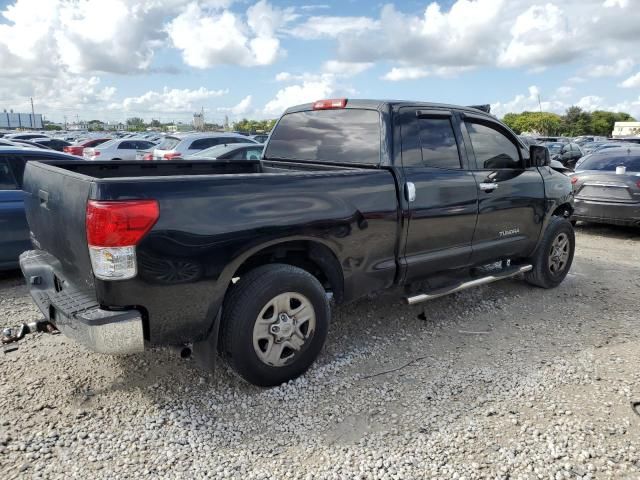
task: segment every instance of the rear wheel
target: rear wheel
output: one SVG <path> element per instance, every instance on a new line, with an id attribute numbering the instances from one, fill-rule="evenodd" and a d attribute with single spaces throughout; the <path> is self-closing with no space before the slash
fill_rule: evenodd
<path id="1" fill-rule="evenodd" d="M 525 275 L 526 280 L 532 284 L 544 288 L 552 288 L 558 286 L 564 279 L 568 273 L 572 264 L 575 250 L 575 234 L 570 221 L 562 217 L 554 217 L 546 229 L 541 242 L 532 258 L 533 270 Z"/>
<path id="2" fill-rule="evenodd" d="M 275 264 L 259 267 L 242 276 L 237 284 L 233 286 L 223 307 L 222 328 L 223 349 L 232 368 L 245 380 L 259 386 L 274 386 L 295 378 L 304 373 L 317 357 L 326 339 L 330 318 L 330 308 L 324 289 L 318 280 L 306 271 L 289 265 Z"/>

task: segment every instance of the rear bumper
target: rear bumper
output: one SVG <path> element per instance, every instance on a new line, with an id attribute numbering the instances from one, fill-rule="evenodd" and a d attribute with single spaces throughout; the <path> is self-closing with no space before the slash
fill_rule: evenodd
<path id="1" fill-rule="evenodd" d="M 32 250 L 23 253 L 20 257 L 20 267 L 27 283 L 31 296 L 45 317 L 52 323 L 66 336 L 75 340 L 96 352 L 110 354 L 128 354 L 144 351 L 144 338 L 142 316 L 137 310 L 112 311 L 101 309 L 96 300 L 93 288 L 83 290 L 77 288 L 60 276 L 60 263 L 51 255 L 41 250 Z"/>
<path id="2" fill-rule="evenodd" d="M 584 200 L 575 197 L 574 205 L 573 219 L 578 220 L 625 225 L 640 225 L 640 204 L 636 203 L 627 204 L 616 202 L 607 202 Z"/>

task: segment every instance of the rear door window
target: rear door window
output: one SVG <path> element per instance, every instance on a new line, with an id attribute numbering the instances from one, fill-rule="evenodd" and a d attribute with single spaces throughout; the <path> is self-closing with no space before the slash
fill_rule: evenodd
<path id="1" fill-rule="evenodd" d="M 135 142 L 129 141 L 124 141 L 119 144 L 118 149 L 135 149 Z"/>
<path id="2" fill-rule="evenodd" d="M 8 160 L 0 157 L 0 190 L 18 190 L 18 185 L 10 167 Z"/>
<path id="3" fill-rule="evenodd" d="M 418 118 L 419 133 L 422 156 L 422 162 L 423 166 L 428 167 L 451 169 L 461 169 L 461 163 L 458 148 L 450 118 Z"/>
<path id="4" fill-rule="evenodd" d="M 380 114 L 377 110 L 353 109 L 342 109 L 305 111 L 286 114 L 281 118 L 272 134 L 265 153 L 266 159 L 292 159 L 318 162 L 359 163 L 376 165 L 380 164 Z"/>

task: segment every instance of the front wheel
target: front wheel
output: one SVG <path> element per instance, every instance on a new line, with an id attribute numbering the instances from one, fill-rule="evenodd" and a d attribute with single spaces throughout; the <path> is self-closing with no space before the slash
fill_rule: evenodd
<path id="1" fill-rule="evenodd" d="M 295 378 L 304 373 L 316 359 L 326 339 L 330 318 L 330 306 L 323 287 L 317 279 L 304 270 L 288 265 L 274 264 L 259 267 L 241 276 L 239 281 L 234 285 L 223 307 L 222 326 L 223 349 L 232 368 L 245 380 L 259 386 L 274 386 Z"/>
<path id="2" fill-rule="evenodd" d="M 554 288 L 562 282 L 571 268 L 575 250 L 575 235 L 571 222 L 564 217 L 554 217 L 549 224 L 536 251 L 531 259 L 534 269 L 525 275 L 526 282 L 544 288 Z"/>

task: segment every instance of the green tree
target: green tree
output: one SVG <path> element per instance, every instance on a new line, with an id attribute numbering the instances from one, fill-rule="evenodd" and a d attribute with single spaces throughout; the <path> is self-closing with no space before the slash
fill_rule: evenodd
<path id="1" fill-rule="evenodd" d="M 233 130 L 249 133 L 261 133 L 268 132 L 272 129 L 275 124 L 276 120 L 255 120 L 243 119 L 240 121 L 234 122 L 232 126 Z"/>
<path id="2" fill-rule="evenodd" d="M 126 124 L 127 122 L 127 129 L 131 131 L 141 131 L 145 129 L 145 123 L 143 119 L 139 117 L 132 117 L 127 119 Z"/>
<path id="3" fill-rule="evenodd" d="M 562 129 L 562 120 L 560 116 L 556 114 L 548 112 L 528 112 L 526 111 L 519 114 L 509 113 L 504 116 L 503 121 L 513 130 L 518 134 L 527 133 L 537 133 L 543 135 L 559 135 Z"/>

